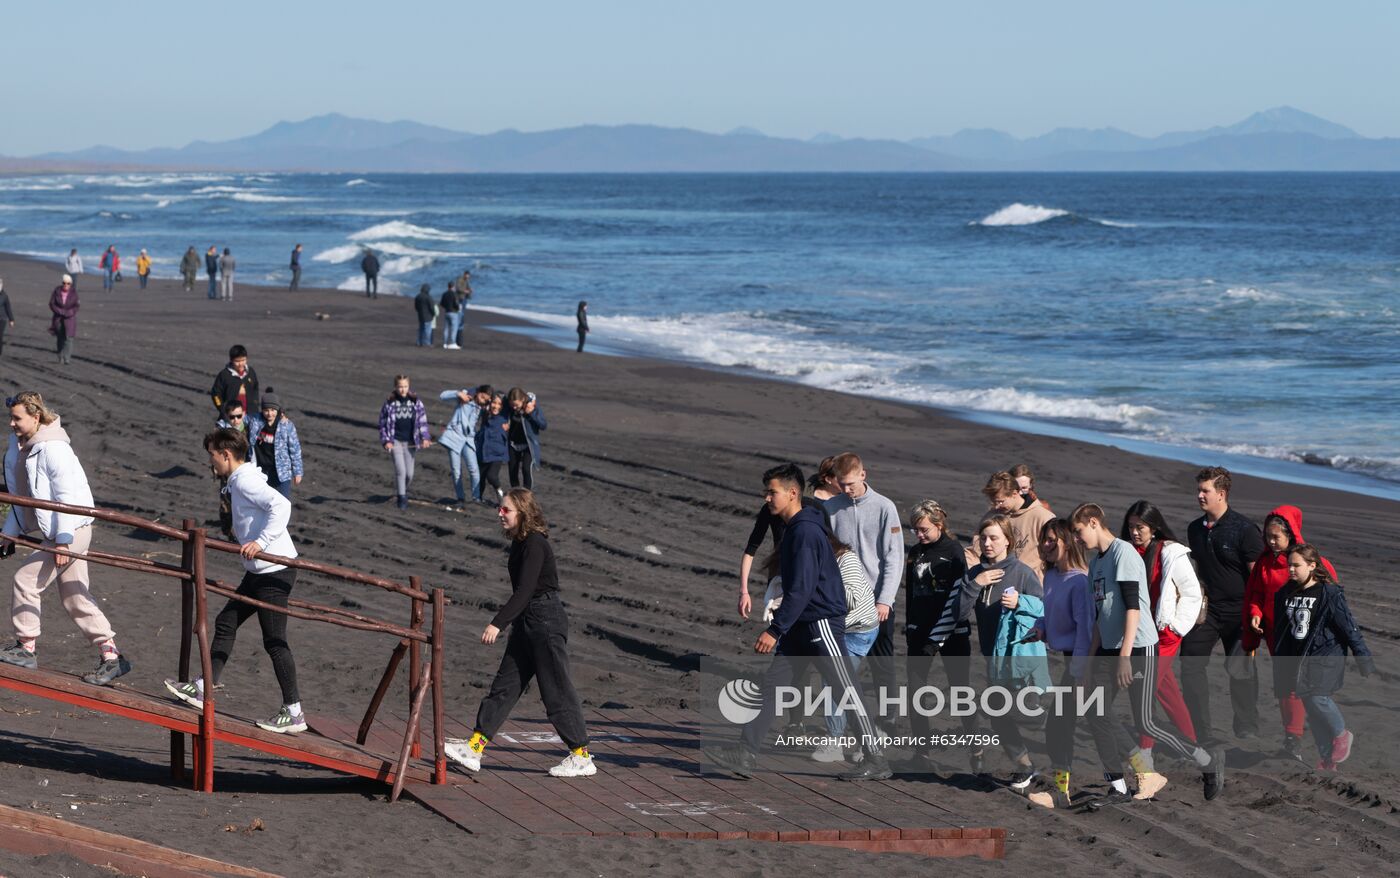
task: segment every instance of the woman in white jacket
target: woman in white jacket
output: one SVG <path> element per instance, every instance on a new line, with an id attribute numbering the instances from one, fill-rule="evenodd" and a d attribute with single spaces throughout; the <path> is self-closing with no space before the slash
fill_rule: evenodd
<path id="1" fill-rule="evenodd" d="M 57 579 L 63 607 L 100 654 L 98 667 L 82 678 L 90 684 L 105 685 L 130 671 L 131 663 L 118 652 L 110 623 L 90 596 L 87 561 L 45 550 L 56 546 L 82 556 L 88 552 L 92 536 L 92 517 L 12 505 L 3 527 L 4 538 L 39 533 L 46 548 L 31 553 L 15 572 L 12 605 L 12 621 L 17 643 L 0 652 L 0 661 L 32 669 L 38 666 L 36 649 L 41 617 L 40 602 L 43 591 Z M 12 433 L 4 459 L 6 482 L 12 494 L 74 506 L 93 507 L 93 499 L 86 475 L 56 414 L 46 407 L 40 393 L 26 390 L 6 401 Z M 12 554 L 15 543 L 5 538 L 0 554 Z"/>
<path id="2" fill-rule="evenodd" d="M 1196 741 L 1195 729 L 1172 666 L 1182 639 L 1196 623 L 1202 608 L 1202 590 L 1187 546 L 1178 541 L 1159 510 L 1149 502 L 1141 500 L 1129 507 L 1124 519 L 1120 537 L 1134 546 L 1143 557 L 1148 576 L 1149 595 L 1158 632 L 1156 701 L 1179 732 Z M 1154 743 L 1153 737 L 1143 734 L 1138 742 L 1141 748 L 1150 752 Z"/>

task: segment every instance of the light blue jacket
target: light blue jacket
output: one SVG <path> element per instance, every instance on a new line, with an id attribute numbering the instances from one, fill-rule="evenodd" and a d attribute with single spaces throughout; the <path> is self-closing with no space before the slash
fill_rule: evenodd
<path id="1" fill-rule="evenodd" d="M 1018 689 L 1034 686 L 1044 689 L 1050 686 L 1045 644 L 1040 641 L 1025 643 L 1020 642 L 1044 615 L 1044 605 L 1041 597 L 1020 593 L 1016 608 L 1012 610 L 1003 609 L 997 628 L 993 655 L 988 658 L 988 676 L 991 683 Z"/>
<path id="2" fill-rule="evenodd" d="M 482 413 L 482 408 L 473 402 L 459 403 L 447 425 L 439 439 L 440 443 L 451 450 L 461 453 L 475 453 L 475 436 Z M 446 391 L 441 396 L 442 400 L 456 399 L 456 391 Z"/>
<path id="3" fill-rule="evenodd" d="M 294 423 L 284 415 L 280 419 L 273 443 L 278 482 L 290 483 L 294 477 L 303 475 L 302 450 Z M 252 448 L 265 424 L 260 414 L 250 414 L 246 419 L 250 449 L 249 461 L 257 461 Z"/>

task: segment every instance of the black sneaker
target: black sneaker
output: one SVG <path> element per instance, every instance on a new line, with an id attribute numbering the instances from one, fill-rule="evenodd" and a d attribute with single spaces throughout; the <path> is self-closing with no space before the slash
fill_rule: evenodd
<path id="1" fill-rule="evenodd" d="M 1031 786 L 1038 776 L 1038 772 L 1031 766 L 1029 767 L 1018 767 L 1011 779 L 1010 788 L 1019 793 L 1025 793 Z"/>
<path id="2" fill-rule="evenodd" d="M 108 685 L 117 678 L 131 672 L 132 664 L 121 654 L 114 658 L 101 661 L 95 670 L 83 676 L 83 681 L 94 685 L 103 686 Z"/>
<path id="3" fill-rule="evenodd" d="M 1285 736 L 1281 752 L 1286 758 L 1300 762 L 1303 761 L 1302 743 L 1300 737 L 1291 734 Z"/>
<path id="4" fill-rule="evenodd" d="M 1101 796 L 1088 800 L 1083 806 L 1085 810 L 1096 811 L 1105 807 L 1124 805 L 1131 805 L 1135 801 L 1131 792 L 1120 792 L 1115 789 L 1110 788 L 1109 792 Z"/>
<path id="5" fill-rule="evenodd" d="M 893 773 L 887 759 L 882 755 L 867 753 L 861 763 L 848 772 L 838 775 L 838 780 L 852 782 L 882 780 L 891 778 Z"/>
<path id="6" fill-rule="evenodd" d="M 741 744 L 726 744 L 702 749 L 704 756 L 718 767 L 745 779 L 751 778 L 756 767 L 756 755 Z"/>
<path id="7" fill-rule="evenodd" d="M 1216 748 L 1211 754 L 1211 762 L 1203 769 L 1204 798 L 1208 801 L 1212 800 L 1219 796 L 1225 785 L 1226 761 L 1226 756 L 1224 748 Z"/>

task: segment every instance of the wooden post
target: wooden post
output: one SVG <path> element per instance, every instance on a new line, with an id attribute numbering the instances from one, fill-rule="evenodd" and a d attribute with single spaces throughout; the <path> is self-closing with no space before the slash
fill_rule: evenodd
<path id="1" fill-rule="evenodd" d="M 368 734 L 378 710 L 391 684 L 397 669 L 409 647 L 409 641 L 405 639 L 400 641 L 392 653 L 388 664 L 359 727 L 356 742 L 361 745 L 365 744 Z"/>
<path id="2" fill-rule="evenodd" d="M 409 705 L 411 710 L 414 702 L 419 699 L 419 694 L 415 688 L 420 675 L 421 665 L 421 650 L 420 643 L 415 640 L 410 643 L 409 652 L 410 658 L 409 687 Z M 412 598 L 410 628 L 416 631 L 421 631 L 424 620 L 424 610 L 422 602 Z M 416 737 L 412 742 L 412 756 L 418 759 L 421 755 L 421 745 Z M 415 590 L 421 590 L 421 579 L 417 576 L 410 576 L 410 586 Z"/>
<path id="3" fill-rule="evenodd" d="M 443 668 L 444 658 L 445 593 L 441 587 L 433 588 L 433 601 L 431 661 L 434 761 L 433 784 L 445 784 L 447 776 L 445 748 Z"/>
<path id="4" fill-rule="evenodd" d="M 191 567 L 193 575 L 196 609 L 195 629 L 199 646 L 201 662 L 201 674 L 205 685 L 199 735 L 196 744 L 198 754 L 196 788 L 204 792 L 212 792 L 214 788 L 214 752 L 215 708 L 214 685 L 207 618 L 205 531 L 201 529 L 193 529 L 191 536 Z"/>
<path id="5" fill-rule="evenodd" d="M 411 752 L 418 744 L 420 735 L 421 717 L 424 698 L 430 685 L 431 664 L 423 668 L 422 676 L 417 683 L 416 694 L 412 704 L 404 740 L 397 766 L 390 801 L 392 803 L 397 801 L 405 781 Z"/>
<path id="6" fill-rule="evenodd" d="M 180 645 L 178 657 L 178 678 L 180 682 L 187 682 L 188 678 L 193 620 L 193 595 L 194 589 L 192 576 L 181 580 L 181 612 Z M 173 780 L 183 780 L 185 776 L 185 736 L 182 732 L 170 731 L 171 774 Z M 191 570 L 191 550 L 192 538 L 183 541 L 181 548 L 181 568 L 189 574 Z M 192 534 L 196 523 L 191 519 L 184 519 L 182 525 L 188 536 Z"/>

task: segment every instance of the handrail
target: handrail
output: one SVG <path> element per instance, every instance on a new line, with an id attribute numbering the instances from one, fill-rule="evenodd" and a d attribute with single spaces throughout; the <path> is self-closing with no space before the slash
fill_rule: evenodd
<path id="1" fill-rule="evenodd" d="M 189 681 L 191 640 L 197 641 L 202 679 L 212 680 L 207 595 L 211 591 L 242 603 L 308 621 L 328 622 L 341 627 L 391 635 L 399 639 L 360 727 L 358 737 L 362 743 L 404 654 L 409 653 L 409 719 L 395 770 L 390 802 L 397 800 L 406 776 L 408 760 L 419 756 L 419 732 L 425 700 L 430 691 L 433 721 L 434 783 L 446 783 L 443 724 L 444 592 L 441 587 L 425 590 L 417 576 L 410 576 L 408 586 L 346 568 L 260 552 L 256 559 L 388 590 L 411 598 L 410 622 L 407 627 L 338 608 L 290 598 L 284 608 L 239 593 L 234 585 L 205 576 L 207 549 L 241 555 L 239 544 L 209 538 L 191 519 L 185 519 L 181 529 L 116 511 L 36 499 L 0 491 L 0 503 L 92 518 L 156 534 L 182 543 L 180 565 L 95 550 L 76 552 L 70 547 L 50 545 L 25 534 L 6 537 L 17 545 L 91 563 L 182 580 L 182 615 L 179 680 Z M 194 782 L 199 790 L 213 791 L 213 756 L 216 725 L 215 696 L 212 685 L 205 693 L 193 755 Z M 184 738 L 180 732 L 171 732 L 171 773 L 179 779 L 184 773 Z M 424 631 L 425 605 L 432 603 L 432 631 Z M 429 645 L 429 661 L 421 663 L 420 644 Z"/>
<path id="2" fill-rule="evenodd" d="M 191 538 L 186 531 L 136 516 L 95 507 L 85 507 L 0 492 L 0 503 L 39 509 L 87 517 L 132 527 L 184 542 Z M 261 552 L 255 558 L 345 580 L 373 586 L 403 594 L 425 604 L 431 601 L 431 594 L 387 579 L 362 573 L 347 568 L 296 558 L 288 558 Z M 229 553 L 241 553 L 239 544 L 205 537 L 206 548 Z M 161 575 L 184 575 L 184 570 L 178 573 L 166 572 Z M 173 571 L 177 569 L 165 564 L 164 570 Z"/>

